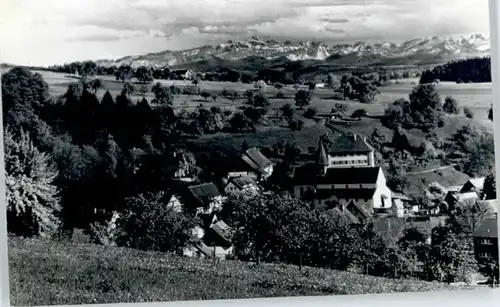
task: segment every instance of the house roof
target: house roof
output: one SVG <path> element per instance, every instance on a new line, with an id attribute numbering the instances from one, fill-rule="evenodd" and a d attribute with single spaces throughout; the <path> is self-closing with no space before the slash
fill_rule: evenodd
<path id="1" fill-rule="evenodd" d="M 256 184 L 255 180 L 251 177 L 247 176 L 242 176 L 240 177 L 231 178 L 228 184 L 231 183 L 233 183 L 237 188 L 242 189 L 246 186 L 249 185 L 256 185 Z"/>
<path id="2" fill-rule="evenodd" d="M 139 148 L 134 148 L 129 150 L 129 154 L 134 158 L 137 158 L 143 156 L 148 154 L 143 150 Z"/>
<path id="3" fill-rule="evenodd" d="M 413 200 L 409 197 L 401 193 L 396 192 L 392 191 L 391 190 L 392 194 L 392 198 L 395 199 L 397 199 L 406 201 L 410 201 Z"/>
<path id="4" fill-rule="evenodd" d="M 473 237 L 482 238 L 498 238 L 498 229 L 497 220 L 496 218 L 494 219 L 488 219 L 484 220 L 482 225 L 473 233 Z"/>
<path id="5" fill-rule="evenodd" d="M 354 135 L 345 133 L 341 133 L 334 139 L 333 143 L 328 150 L 328 153 L 333 155 L 337 154 L 360 153 L 368 153 L 374 150 L 363 138 L 355 134 Z"/>
<path id="6" fill-rule="evenodd" d="M 193 186 L 189 186 L 188 188 L 191 193 L 200 203 L 204 205 L 208 205 L 212 199 L 221 195 L 216 186 L 212 183 L 205 183 Z"/>
<path id="7" fill-rule="evenodd" d="M 482 177 L 478 178 L 473 178 L 468 181 L 470 183 L 475 187 L 478 189 L 482 190 L 484 186 L 485 178 L 486 177 Z"/>
<path id="8" fill-rule="evenodd" d="M 254 147 L 247 150 L 242 157 L 244 161 L 250 165 L 253 168 L 257 170 L 261 171 L 270 166 L 273 164 L 270 160 L 261 153 L 257 148 Z"/>
<path id="9" fill-rule="evenodd" d="M 381 218 L 374 219 L 375 230 L 382 235 L 389 235 L 394 238 L 399 238 L 405 229 L 406 223 L 404 218 L 392 217 L 383 217 Z"/>
<path id="10" fill-rule="evenodd" d="M 363 217 L 363 219 L 369 218 L 371 215 L 371 202 L 367 201 L 356 201 L 352 200 L 354 201 L 350 201 L 346 208 L 346 209 L 352 213 L 354 213 L 354 211 L 358 211 Z"/>
<path id="11" fill-rule="evenodd" d="M 210 227 L 214 232 L 227 242 L 230 243 L 231 241 L 231 230 L 229 226 L 226 223 L 221 220 L 218 221 Z"/>
<path id="12" fill-rule="evenodd" d="M 476 192 L 469 192 L 465 193 L 461 193 L 453 194 L 452 196 L 458 201 L 463 201 L 475 199 L 478 199 L 479 197 Z"/>
<path id="13" fill-rule="evenodd" d="M 380 167 L 363 167 L 341 168 L 329 168 L 324 176 L 318 176 L 316 163 L 309 163 L 295 169 L 294 174 L 294 182 L 297 184 L 311 185 L 315 184 L 376 184 L 380 171 Z"/>

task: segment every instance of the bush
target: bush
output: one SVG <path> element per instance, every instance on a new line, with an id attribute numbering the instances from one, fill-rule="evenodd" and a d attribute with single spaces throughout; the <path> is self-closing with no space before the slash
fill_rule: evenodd
<path id="1" fill-rule="evenodd" d="M 318 111 L 318 109 L 313 107 L 309 107 L 304 113 L 304 117 L 307 118 L 311 119 L 315 117 Z"/>
<path id="2" fill-rule="evenodd" d="M 458 104 L 456 100 L 452 97 L 451 96 L 447 96 L 445 99 L 445 102 L 443 106 L 443 109 L 446 113 L 451 114 L 457 114 L 459 113 Z"/>
<path id="3" fill-rule="evenodd" d="M 193 240 L 191 232 L 195 225 L 195 221 L 191 217 L 187 217 L 183 212 L 169 203 L 170 200 L 164 193 L 160 192 L 155 194 L 151 193 L 143 194 L 126 199 L 126 209 L 124 213 L 117 221 L 118 234 L 116 240 L 118 246 L 132 247 L 137 249 L 166 252 L 167 251 L 176 251 L 180 248 L 185 246 Z"/>
<path id="4" fill-rule="evenodd" d="M 366 110 L 364 109 L 358 109 L 356 110 L 352 113 L 351 118 L 357 118 L 366 117 L 368 114 Z"/>
<path id="5" fill-rule="evenodd" d="M 466 117 L 471 119 L 474 118 L 474 114 L 471 109 L 470 109 L 466 107 L 463 110 L 464 114 Z"/>

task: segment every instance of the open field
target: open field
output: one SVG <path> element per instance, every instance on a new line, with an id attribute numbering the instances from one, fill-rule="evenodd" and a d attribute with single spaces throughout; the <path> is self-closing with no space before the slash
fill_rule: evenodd
<path id="1" fill-rule="evenodd" d="M 301 273 L 297 267 L 293 266 L 263 264 L 259 266 L 235 261 L 224 261 L 217 264 L 207 260 L 177 257 L 172 255 L 118 248 L 88 245 L 49 243 L 36 240 L 29 240 L 13 237 L 9 238 L 9 255 L 12 304 L 18 306 L 105 303 L 145 302 L 160 301 L 225 299 L 269 297 L 348 294 L 379 293 L 450 290 L 463 288 L 436 283 L 408 280 L 397 280 L 360 275 L 352 273 L 324 269 L 306 268 Z"/>
<path id="2" fill-rule="evenodd" d="M 462 115 L 448 116 L 443 131 L 444 137 L 448 137 L 464 124 L 470 122 L 477 126 L 491 131 L 493 125 L 487 118 L 487 114 L 491 101 L 491 83 L 467 84 L 459 84 L 443 82 L 436 86 L 443 99 L 450 94 L 458 101 L 460 107 L 469 107 L 475 114 L 475 118 L 471 120 L 466 118 Z M 328 113 L 336 103 L 346 104 L 348 114 L 359 108 L 367 110 L 371 116 L 378 116 L 382 115 L 387 105 L 400 98 L 407 98 L 413 87 L 418 83 L 418 79 L 404 79 L 392 83 L 379 89 L 381 93 L 377 98 L 377 102 L 365 104 L 354 101 L 343 101 L 333 100 L 331 90 L 323 88 L 317 88 L 310 106 L 317 108 L 320 113 Z M 202 137 L 201 143 L 205 143 L 215 137 L 219 142 L 229 138 L 235 138 L 231 143 L 240 145 L 244 138 L 250 145 L 261 146 L 269 145 L 267 139 L 274 140 L 280 138 L 284 138 L 301 145 L 300 140 L 305 140 L 308 134 L 317 143 L 317 136 L 320 132 L 309 134 L 305 133 L 305 137 L 293 137 L 299 132 L 292 132 L 269 120 L 254 134 L 240 135 L 231 135 L 219 134 Z M 206 101 L 198 95 L 175 95 L 173 104 L 176 109 L 190 111 L 194 110 L 201 104 L 207 107 L 216 106 L 226 109 L 235 110 L 243 106 L 244 102 L 243 97 L 234 101 L 219 96 L 215 102 L 211 98 Z M 353 132 L 366 136 L 370 135 L 376 127 L 389 140 L 392 136 L 392 132 L 381 125 L 380 120 L 367 118 L 360 121 L 346 122 L 338 122 L 333 125 L 346 131 Z M 52 95 L 57 96 L 61 95 L 66 91 L 68 84 L 77 80 L 66 74 L 43 71 L 38 71 L 48 84 Z M 282 90 L 285 95 L 284 99 L 275 98 L 277 91 L 273 86 L 268 86 L 262 90 L 270 98 L 271 108 L 269 115 L 276 115 L 278 110 L 287 103 L 294 104 L 293 98 L 296 91 L 292 86 L 287 86 Z M 220 92 L 224 88 L 242 92 L 253 88 L 252 84 L 203 81 L 198 86 L 203 90 Z M 123 86 L 122 82 L 116 80 L 111 76 L 99 76 L 104 82 L 104 88 L 98 91 L 98 95 L 102 96 L 107 89 L 114 95 L 118 95 Z M 155 80 L 152 84 L 159 82 L 167 86 L 174 85 L 181 87 L 192 84 L 190 81 L 178 80 Z M 306 127 L 311 127 L 312 131 L 318 126 L 313 120 L 304 120 Z M 135 93 L 131 99 L 136 100 L 141 98 L 140 93 Z M 304 150 L 309 146 L 316 146 L 310 142 L 305 142 Z M 145 98 L 152 99 L 152 95 L 149 91 Z M 254 144 L 253 139 L 260 139 L 261 143 Z M 415 135 L 422 134 L 415 130 Z M 142 85 L 137 84 L 137 89 Z"/>
<path id="3" fill-rule="evenodd" d="M 435 86 L 443 99 L 449 95 L 453 96 L 458 102 L 460 106 L 472 109 L 478 118 L 485 118 L 492 101 L 492 94 L 491 83 L 479 83 L 459 84 L 448 82 L 443 82 Z M 400 98 L 407 98 L 413 87 L 418 83 L 418 79 L 407 79 L 398 81 L 380 88 L 380 94 L 377 99 L 378 103 L 364 104 L 352 101 L 345 101 L 351 111 L 363 107 L 373 115 L 381 115 L 386 105 Z M 43 71 L 38 71 L 49 85 L 52 94 L 57 96 L 65 92 L 68 84 L 77 80 L 65 74 Z M 310 105 L 317 108 L 322 112 L 329 112 L 336 101 L 329 99 L 333 95 L 329 89 L 319 88 L 315 90 L 315 97 Z M 200 89 L 211 91 L 220 91 L 225 88 L 241 91 L 254 88 L 251 84 L 223 82 L 202 81 L 199 85 Z M 197 96 L 178 95 L 174 101 L 174 105 L 185 108 L 194 108 L 205 101 Z M 120 81 L 116 81 L 113 76 L 99 76 L 104 82 L 104 90 L 100 90 L 98 94 L 103 95 L 106 89 L 117 95 L 121 90 L 123 85 Z M 278 107 L 287 102 L 293 103 L 293 98 L 295 90 L 292 86 L 288 86 L 283 89 L 286 99 L 272 99 L 272 107 Z M 154 83 L 159 82 L 167 86 L 173 85 L 182 86 L 191 84 L 191 82 L 182 80 L 155 80 Z M 235 103 L 221 97 L 215 102 L 211 101 L 209 105 L 217 105 L 229 107 Z M 270 97 L 274 97 L 277 91 L 274 87 L 269 86 L 264 89 L 265 94 Z M 147 93 L 146 97 L 152 98 L 152 93 Z M 134 98 L 137 99 L 141 97 L 137 92 Z"/>

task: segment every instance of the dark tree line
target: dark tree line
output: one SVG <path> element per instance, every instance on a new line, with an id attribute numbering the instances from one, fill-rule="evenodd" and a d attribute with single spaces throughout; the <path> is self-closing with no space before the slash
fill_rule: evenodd
<path id="1" fill-rule="evenodd" d="M 490 57 L 486 57 L 482 58 L 477 58 L 453 61 L 446 64 L 437 66 L 430 70 L 427 70 L 422 73 L 420 80 L 420 84 L 431 83 L 435 81 L 447 81 L 461 83 L 472 83 L 491 82 L 491 62 Z"/>

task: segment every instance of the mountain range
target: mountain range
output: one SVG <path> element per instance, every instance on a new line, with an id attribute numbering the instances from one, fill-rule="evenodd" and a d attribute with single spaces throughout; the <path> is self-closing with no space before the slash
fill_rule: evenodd
<path id="1" fill-rule="evenodd" d="M 387 42 L 377 43 L 358 42 L 351 44 L 340 44 L 328 45 L 322 42 L 312 41 L 278 41 L 268 38 L 254 36 L 248 39 L 237 41 L 229 41 L 215 45 L 207 45 L 191 49 L 175 51 L 169 50 L 137 56 L 129 56 L 113 60 L 98 60 L 98 64 L 105 66 L 128 64 L 134 67 L 143 65 L 148 66 L 167 66 L 179 68 L 204 69 L 226 66 L 233 68 L 241 66 L 241 63 L 258 61 L 271 63 L 277 61 L 281 63 L 285 62 L 304 61 L 335 63 L 341 65 L 417 65 L 438 64 L 452 60 L 489 55 L 490 49 L 489 39 L 480 34 L 473 34 L 469 36 L 453 37 L 429 37 L 417 38 L 398 43 Z"/>

